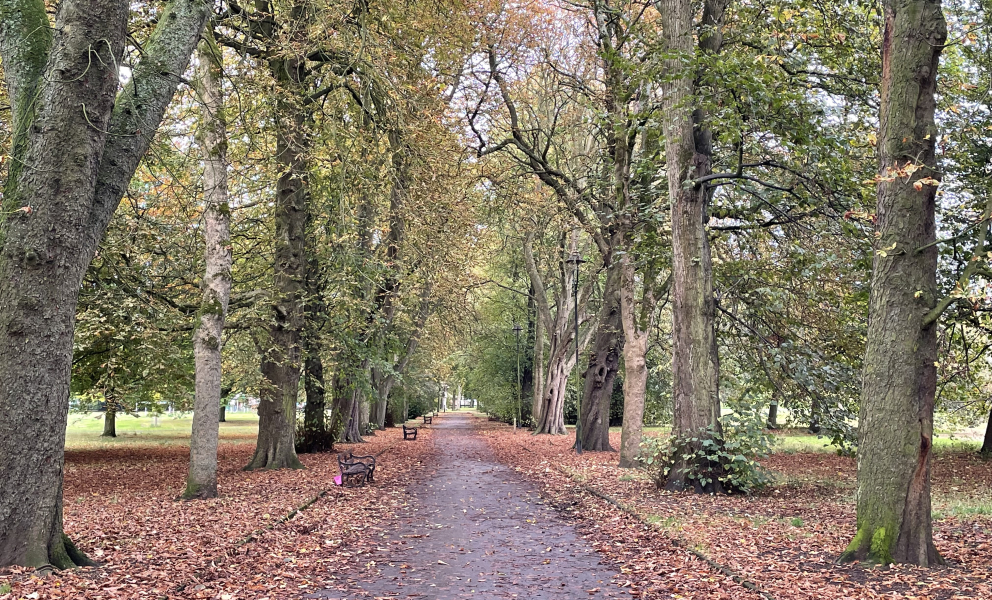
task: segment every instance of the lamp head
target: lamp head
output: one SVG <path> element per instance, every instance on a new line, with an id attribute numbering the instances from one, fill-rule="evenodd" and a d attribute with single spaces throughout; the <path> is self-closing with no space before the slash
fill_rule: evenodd
<path id="1" fill-rule="evenodd" d="M 576 268 L 580 265 L 586 262 L 581 256 L 578 252 L 572 252 L 569 256 L 565 261 L 568 264 Z"/>

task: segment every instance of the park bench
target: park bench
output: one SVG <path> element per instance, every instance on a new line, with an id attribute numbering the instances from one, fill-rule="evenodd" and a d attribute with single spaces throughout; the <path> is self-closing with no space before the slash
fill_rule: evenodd
<path id="1" fill-rule="evenodd" d="M 353 485 L 364 485 L 368 482 L 374 482 L 374 473 L 376 461 L 374 456 L 356 456 L 350 452 L 338 454 L 338 459 L 342 480 L 342 485 L 347 481 L 351 481 Z"/>
<path id="2" fill-rule="evenodd" d="M 404 423 L 403 428 L 403 436 L 404 440 L 410 439 L 415 440 L 417 439 L 418 429 L 413 427 L 407 427 Z"/>
<path id="3" fill-rule="evenodd" d="M 431 415 L 425 415 L 427 414 L 423 415 L 423 423 L 426 424 L 432 424 L 432 420 L 433 416 Z"/>

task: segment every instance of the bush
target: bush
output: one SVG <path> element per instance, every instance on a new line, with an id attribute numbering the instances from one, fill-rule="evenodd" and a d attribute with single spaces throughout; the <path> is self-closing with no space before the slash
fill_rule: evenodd
<path id="1" fill-rule="evenodd" d="M 664 487 L 670 472 L 678 464 L 685 464 L 687 468 L 686 477 L 698 492 L 750 493 L 766 486 L 772 482 L 771 474 L 756 461 L 769 455 L 774 436 L 764 430 L 761 414 L 757 411 L 749 415 L 730 414 L 722 419 L 723 435 L 718 434 L 710 427 L 690 435 L 673 437 L 666 440 L 649 438 L 641 444 L 641 462 L 654 471 L 654 478 L 658 487 Z"/>

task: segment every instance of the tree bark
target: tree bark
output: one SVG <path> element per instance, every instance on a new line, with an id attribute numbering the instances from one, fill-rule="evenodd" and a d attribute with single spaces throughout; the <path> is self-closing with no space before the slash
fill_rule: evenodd
<path id="1" fill-rule="evenodd" d="M 362 437 L 359 423 L 358 390 L 350 378 L 339 372 L 334 376 L 334 407 L 332 413 L 331 430 L 335 435 L 335 441 L 343 443 L 356 443 L 364 441 Z"/>
<path id="2" fill-rule="evenodd" d="M 548 335 L 550 344 L 546 375 L 541 372 L 542 388 L 535 391 L 535 407 L 534 412 L 535 434 L 566 435 L 564 407 L 569 377 L 576 363 L 574 347 L 575 276 L 574 269 L 562 269 L 554 298 L 554 304 L 557 309 L 553 316 L 544 280 L 537 266 L 533 251 L 533 239 L 536 232 L 532 231 L 525 236 L 523 247 L 525 264 L 531 283 L 532 295 L 537 309 L 539 333 Z M 535 369 L 539 360 L 543 364 L 543 335 L 537 335 L 535 342 Z M 579 313 L 582 313 L 592 289 L 590 281 L 580 291 Z M 587 324 L 586 335 L 580 340 L 579 349 L 585 348 L 593 329 L 592 324 Z M 573 251 L 577 243 L 573 240 Z"/>
<path id="3" fill-rule="evenodd" d="M 673 439 L 720 437 L 720 403 L 718 387 L 718 360 L 715 330 L 715 307 L 711 256 L 706 227 L 710 189 L 692 181 L 711 173 L 712 135 L 703 124 L 705 114 L 690 107 L 694 88 L 694 74 L 686 68 L 685 60 L 694 54 L 693 8 L 691 0 L 660 0 L 656 3 L 661 14 L 666 49 L 674 56 L 665 62 L 674 76 L 663 84 L 663 105 L 672 225 L 673 401 Z M 706 0 L 699 45 L 704 52 L 718 52 L 722 44 L 721 28 L 727 0 Z M 676 458 L 665 483 L 666 490 L 679 490 L 700 487 L 689 479 L 695 465 L 683 456 L 699 449 L 702 442 L 693 442 L 673 453 Z M 717 479 L 707 491 L 720 491 Z"/>
<path id="4" fill-rule="evenodd" d="M 103 431 L 100 437 L 117 437 L 116 430 L 116 419 L 117 409 L 108 402 L 106 406 Z"/>
<path id="5" fill-rule="evenodd" d="M 639 327 L 636 318 L 634 265 L 628 253 L 621 257 L 621 319 L 624 330 L 624 407 L 620 454 L 620 468 L 632 468 L 638 466 L 637 458 L 640 452 L 647 381 L 647 372 L 646 357 L 649 335 L 649 327 L 643 330 Z M 653 305 L 653 297 L 647 290 L 643 302 L 649 302 Z M 653 306 L 647 309 L 653 311 Z M 651 282 L 644 282 L 650 286 Z"/>
<path id="6" fill-rule="evenodd" d="M 877 251 L 874 258 L 859 426 L 857 512 L 857 533 L 840 560 L 862 560 L 886 564 L 894 562 L 930 566 L 943 563 L 932 540 L 930 474 L 936 377 L 936 322 L 925 318 L 938 301 L 936 271 L 938 253 L 935 243 L 935 186 L 913 184 L 917 178 L 941 176 L 935 171 L 935 93 L 940 54 L 948 33 L 939 0 L 886 0 L 883 5 L 884 20 L 879 139 L 880 180 L 877 190 Z M 921 168 L 911 177 L 894 176 L 893 171 L 913 163 Z"/>
<path id="7" fill-rule="evenodd" d="M 273 308 L 273 322 L 269 330 L 269 347 L 262 361 L 263 384 L 260 391 L 258 439 L 255 454 L 245 469 L 270 468 L 302 468 L 295 451 L 296 405 L 298 399 L 302 357 L 301 340 L 304 317 L 305 240 L 308 217 L 308 183 L 306 154 L 311 144 L 305 130 L 309 122 L 295 97 L 279 97 L 275 113 L 283 118 L 276 126 L 276 161 L 282 173 L 277 182 L 274 205 L 275 235 L 274 285 L 276 298 Z M 299 96 L 304 68 L 302 58 L 281 56 L 269 60 L 269 68 L 284 93 L 288 96 Z M 294 15 L 303 8 L 295 7 Z"/>
<path id="8" fill-rule="evenodd" d="M 607 278 L 603 293 L 603 302 L 598 320 L 598 324 L 587 368 L 583 375 L 584 385 L 580 419 L 581 419 L 582 449 L 589 451 L 613 451 L 609 441 L 609 419 L 610 405 L 615 379 L 619 370 L 620 354 L 624 343 L 620 315 L 620 276 L 619 261 L 613 260 L 606 266 Z"/>
<path id="9" fill-rule="evenodd" d="M 311 453 L 329 451 L 333 449 L 333 437 L 327 425 L 326 416 L 326 403 L 325 382 L 322 359 L 316 348 L 308 345 L 307 355 L 304 365 L 306 402 L 304 408 L 303 431 L 303 438 L 297 441 L 299 452 Z"/>
<path id="10" fill-rule="evenodd" d="M 184 71 L 210 7 L 205 2 L 185 0 L 169 3 L 162 11 L 173 18 L 159 20 L 127 87 L 115 97 L 127 31 L 129 3 L 120 1 L 65 0 L 58 5 L 53 28 L 40 0 L 11 0 L 0 4 L 0 53 L 11 104 L 13 142 L 11 163 L 0 208 L 0 415 L 0 567 L 11 565 L 70 567 L 91 562 L 62 533 L 62 487 L 73 334 L 79 286 L 107 226 L 180 81 L 174 74 Z"/>
<path id="11" fill-rule="evenodd" d="M 536 310 L 532 368 L 534 375 L 532 394 L 532 421 L 536 432 L 542 419 L 544 388 L 546 379 L 544 371 L 544 320 L 541 311 Z M 532 284 L 532 295 L 539 293 Z"/>
<path id="12" fill-rule="evenodd" d="M 197 88 L 201 103 L 200 136 L 204 167 L 203 181 L 205 254 L 205 271 L 202 284 L 203 292 L 197 328 L 193 336 L 195 364 L 195 388 L 194 411 L 190 444 L 190 465 L 183 498 L 217 498 L 217 453 L 219 438 L 219 424 L 223 419 L 222 407 L 221 354 L 223 329 L 229 302 L 231 287 L 230 211 L 228 201 L 226 120 L 221 87 L 222 55 L 208 31 L 198 49 Z"/>
<path id="13" fill-rule="evenodd" d="M 769 405 L 769 410 L 767 422 L 767 427 L 770 429 L 778 429 L 779 427 L 777 420 L 778 409 L 779 407 L 779 402 L 776 400 L 772 400 Z"/>

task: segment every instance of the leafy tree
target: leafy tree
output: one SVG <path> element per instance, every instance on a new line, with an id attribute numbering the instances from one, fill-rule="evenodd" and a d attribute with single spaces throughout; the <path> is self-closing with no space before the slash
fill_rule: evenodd
<path id="1" fill-rule="evenodd" d="M 5 482 L 0 494 L 0 566 L 51 564 L 59 568 L 90 562 L 65 536 L 62 529 L 62 487 L 64 435 L 67 417 L 73 329 L 79 286 L 107 226 L 179 83 L 175 74 L 184 72 L 210 8 L 203 2 L 170 2 L 161 10 L 171 18 L 159 18 L 132 71 L 130 81 L 119 94 L 119 71 L 125 54 L 130 6 L 127 2 L 62 1 L 52 23 L 40 0 L 12 0 L 0 3 L 0 55 L 12 111 L 12 156 L 0 206 L 0 415 L 0 478 Z"/>

